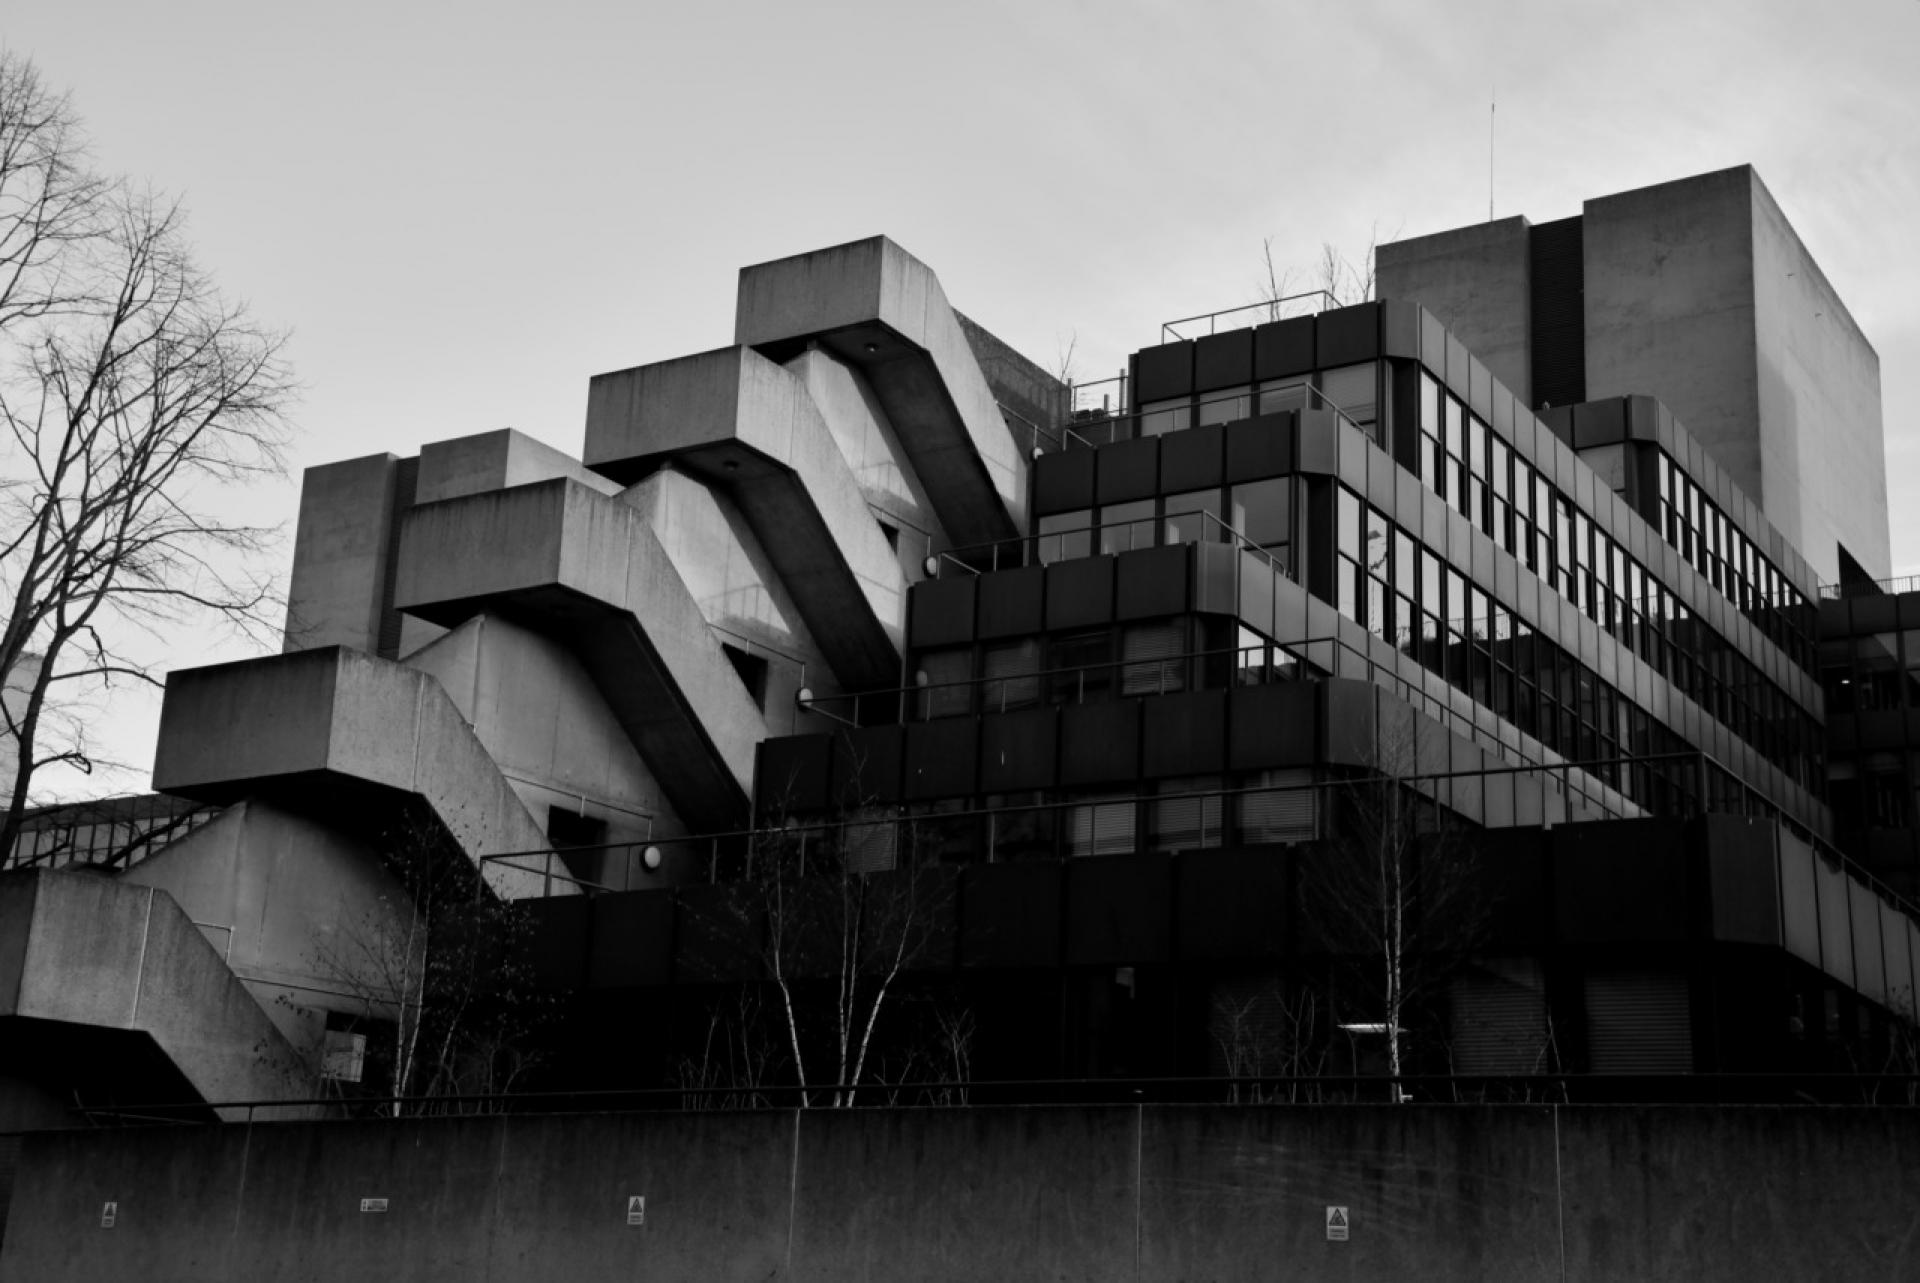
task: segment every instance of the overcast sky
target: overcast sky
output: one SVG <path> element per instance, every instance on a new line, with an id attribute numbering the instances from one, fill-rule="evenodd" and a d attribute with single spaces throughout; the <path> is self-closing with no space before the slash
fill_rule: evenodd
<path id="1" fill-rule="evenodd" d="M 1252 300 L 1267 236 L 1279 265 L 1308 270 L 1325 242 L 1346 250 L 1484 219 L 1491 175 L 1496 213 L 1545 220 L 1579 213 L 1582 199 L 1751 161 L 1880 353 L 1896 570 L 1920 570 L 1920 0 L 1532 3 L 861 3 L 262 4 L 257 0 L 109 4 L 8 0 L 0 39 L 73 95 L 100 164 L 185 196 L 202 262 L 264 321 L 288 328 L 304 394 L 291 482 L 245 503 L 292 525 L 299 467 L 512 425 L 577 455 L 589 375 L 730 343 L 736 271 L 743 265 L 884 232 L 930 265 L 957 306 L 1044 365 L 1073 340 L 1082 380 L 1113 372 L 1166 320 Z M 117 755 L 150 766 L 157 700 L 119 700 L 105 741 Z M 180 666 L 248 653 L 196 635 L 167 642 Z M 1499 101 L 1490 172 L 1489 94 Z M 143 789 L 145 769 L 109 784 Z"/>

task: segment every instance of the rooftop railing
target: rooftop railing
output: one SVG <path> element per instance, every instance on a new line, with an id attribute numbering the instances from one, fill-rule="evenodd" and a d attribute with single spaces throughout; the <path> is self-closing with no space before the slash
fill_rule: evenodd
<path id="1" fill-rule="evenodd" d="M 1834 584 L 1821 584 L 1820 595 L 1822 599 L 1835 600 L 1903 594 L 1920 590 L 1920 575 L 1908 575 L 1888 579 Z"/>
<path id="2" fill-rule="evenodd" d="M 1231 422 L 1260 415 L 1307 408 L 1330 411 L 1372 441 L 1377 439 L 1377 433 L 1357 422 L 1308 380 L 1298 380 L 1252 390 L 1221 393 L 1174 405 L 1117 412 L 1104 416 L 1076 416 L 1065 435 L 1067 446 L 1094 447 L 1182 430 L 1192 426 Z"/>
<path id="3" fill-rule="evenodd" d="M 1259 325 L 1321 310 L 1331 310 L 1341 306 L 1336 297 L 1324 288 L 1232 307 L 1163 323 L 1161 342 L 1184 341 Z M 1310 309 L 1298 306 L 1310 300 L 1318 300 L 1322 307 Z"/>

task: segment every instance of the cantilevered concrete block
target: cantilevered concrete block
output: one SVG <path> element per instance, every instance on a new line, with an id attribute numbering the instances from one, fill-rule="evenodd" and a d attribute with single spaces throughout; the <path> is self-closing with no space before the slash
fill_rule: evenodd
<path id="1" fill-rule="evenodd" d="M 245 988 L 171 897 L 153 888 L 123 884 L 95 874 L 38 871 L 0 874 L 0 1040 L 32 1042 L 43 1059 L 79 1052 L 96 1056 L 116 1044 L 132 1062 L 141 1058 L 140 1035 L 150 1038 L 180 1076 L 205 1102 L 310 1098 L 311 1074 Z M 151 1100 L 160 1087 L 131 1081 L 124 1090 Z M 308 1108 L 294 1108 L 261 1118 L 312 1116 Z M 111 1075 L 111 1065 L 94 1068 Z"/>
<path id="2" fill-rule="evenodd" d="M 887 238 L 874 238 L 746 268 L 740 273 L 735 340 L 784 361 L 815 340 L 866 374 L 950 535 L 960 545 L 1002 541 L 1025 531 L 1027 459 L 1002 415 L 963 328 L 932 270 Z"/>
<path id="3" fill-rule="evenodd" d="M 251 795 L 287 793 L 331 802 L 364 823 L 379 824 L 382 810 L 408 794 L 422 798 L 469 857 L 540 850 L 548 844 L 542 832 L 437 681 L 427 674 L 356 651 L 338 647 L 175 672 L 169 675 L 154 770 L 156 790 L 226 804 Z M 532 895 L 547 889 L 540 874 L 489 862 L 484 876 L 504 896 Z M 539 857 L 527 858 L 528 869 L 542 867 Z"/>
<path id="4" fill-rule="evenodd" d="M 509 428 L 424 445 L 421 450 L 414 503 L 427 503 L 569 476 L 605 494 L 618 493 L 619 485 L 597 475 L 578 460 L 519 431 Z"/>
<path id="5" fill-rule="evenodd" d="M 904 629 L 905 580 L 896 556 L 869 510 L 867 498 L 802 380 L 747 347 L 736 347 L 595 377 L 590 387 L 585 457 L 589 465 L 622 480 L 638 479 L 665 459 L 733 495 L 841 684 L 852 688 L 892 685 L 898 678 Z"/>
<path id="6" fill-rule="evenodd" d="M 343 645 L 370 652 L 376 650 L 380 632 L 396 480 L 401 460 L 389 453 L 308 468 L 303 477 L 283 647 L 287 651 Z"/>
<path id="7" fill-rule="evenodd" d="M 717 830 L 745 824 L 754 747 L 765 734 L 765 722 L 642 514 L 575 481 L 563 479 L 416 507 L 403 524 L 395 600 L 398 607 L 449 628 L 483 609 L 509 615 L 564 642 L 580 659 L 682 818 L 704 829 Z"/>

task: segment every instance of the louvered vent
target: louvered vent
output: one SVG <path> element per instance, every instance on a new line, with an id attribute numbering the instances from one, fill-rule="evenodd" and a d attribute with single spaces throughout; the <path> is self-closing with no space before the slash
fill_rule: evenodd
<path id="1" fill-rule="evenodd" d="M 1586 986 L 1589 1068 L 1592 1073 L 1646 1074 L 1686 1073 L 1692 1066 L 1688 992 L 1684 976 L 1649 972 L 1602 972 L 1588 975 Z"/>

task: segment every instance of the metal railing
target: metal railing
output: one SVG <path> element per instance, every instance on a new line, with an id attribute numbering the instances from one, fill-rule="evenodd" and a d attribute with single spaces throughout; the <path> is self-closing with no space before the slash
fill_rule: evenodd
<path id="1" fill-rule="evenodd" d="M 1327 289 L 1317 289 L 1219 310 L 1163 323 L 1161 330 L 1161 342 L 1183 341 L 1255 326 L 1288 318 L 1288 305 L 1317 298 L 1323 305 L 1320 310 L 1333 310 L 1341 306 L 1337 298 Z M 1311 310 L 1294 312 L 1290 315 L 1312 315 Z M 1222 324 L 1223 318 L 1233 318 L 1230 322 Z M 1203 322 L 1205 326 L 1204 334 L 1200 331 Z"/>
<path id="2" fill-rule="evenodd" d="M 1215 513 L 1203 508 L 1185 512 L 1134 518 L 1119 522 L 1093 523 L 1084 526 L 947 549 L 933 554 L 929 560 L 930 578 L 944 578 L 948 572 L 975 575 L 1075 559 L 1081 557 L 1159 547 L 1210 543 L 1235 545 L 1243 552 L 1257 555 L 1276 566 L 1284 578 L 1294 578 L 1284 562 Z M 1086 536 L 1085 551 L 1066 551 L 1079 536 Z M 1190 535 L 1187 528 L 1197 523 L 1201 530 Z"/>
<path id="3" fill-rule="evenodd" d="M 975 1080 L 960 1079 L 832 1084 L 769 1083 L 427 1096 L 331 1096 L 288 1100 L 178 1101 L 73 1106 L 69 1113 L 91 1127 L 116 1129 L 206 1124 L 221 1116 L 245 1126 L 268 1122 L 381 1118 L 429 1118 L 450 1116 L 623 1114 L 823 1108 L 837 1097 L 854 1100 L 853 1108 L 970 1108 L 996 1106 L 1179 1105 L 1300 1106 L 1365 1104 L 1518 1106 L 1583 1103 L 1821 1105 L 1909 1108 L 1920 1106 L 1920 1073 L 1740 1072 L 1736 1073 L 1303 1074 Z"/>
<path id="4" fill-rule="evenodd" d="M 1888 579 L 1819 585 L 1819 596 L 1825 600 L 1839 600 L 1864 597 L 1889 596 L 1920 591 L 1920 575 L 1906 575 Z"/>

